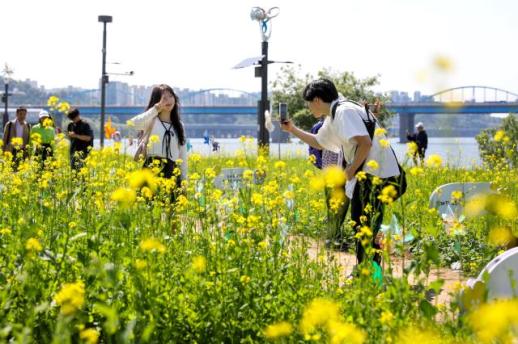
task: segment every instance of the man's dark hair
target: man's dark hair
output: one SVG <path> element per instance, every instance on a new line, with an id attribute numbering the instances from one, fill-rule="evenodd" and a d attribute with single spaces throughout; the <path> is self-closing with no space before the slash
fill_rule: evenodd
<path id="1" fill-rule="evenodd" d="M 72 120 L 78 116 L 80 115 L 79 109 L 75 108 L 73 109 L 72 110 L 68 112 L 67 117 L 71 120 Z"/>
<path id="2" fill-rule="evenodd" d="M 23 112 L 21 111 L 27 112 L 27 108 L 24 106 L 20 106 L 16 109 L 16 113 Z"/>
<path id="3" fill-rule="evenodd" d="M 333 82 L 327 79 L 318 79 L 309 83 L 305 88 L 303 92 L 303 99 L 306 101 L 313 101 L 316 97 L 320 98 L 323 102 L 330 103 L 335 100 L 339 98 L 338 92 Z"/>

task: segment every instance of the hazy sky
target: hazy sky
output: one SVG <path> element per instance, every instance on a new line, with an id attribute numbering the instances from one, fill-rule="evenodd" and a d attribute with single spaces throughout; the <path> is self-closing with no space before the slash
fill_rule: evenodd
<path id="1" fill-rule="evenodd" d="M 412 92 L 417 89 L 427 93 L 446 87 L 470 85 L 486 85 L 518 92 L 518 0 L 366 0 L 308 1 L 282 0 L 270 1 L 242 0 L 149 0 L 143 1 L 125 0 L 4 0 L 1 5 L 0 32 L 0 64 L 9 63 L 14 69 L 16 79 L 30 78 L 48 87 L 78 86 L 96 89 L 101 72 L 102 25 L 96 21 L 99 14 L 113 15 L 113 23 L 108 24 L 108 61 L 122 63 L 122 65 L 108 65 L 108 72 L 136 71 L 133 77 L 111 77 L 133 84 L 167 83 L 177 87 L 202 88 L 226 87 L 252 91 L 259 91 L 261 81 L 253 77 L 253 69 L 232 70 L 233 66 L 245 58 L 260 55 L 260 33 L 258 24 L 250 19 L 249 13 L 253 6 L 280 7 L 280 15 L 273 20 L 273 31 L 270 41 L 270 58 L 281 60 L 291 60 L 301 65 L 302 70 L 313 73 L 322 67 L 351 71 L 360 77 L 380 75 L 380 91 L 396 89 Z M 453 65 L 453 69 L 446 73 L 437 71 L 433 62 L 436 56 L 446 57 Z M 270 73 L 270 80 L 274 78 L 279 66 L 273 66 Z"/>

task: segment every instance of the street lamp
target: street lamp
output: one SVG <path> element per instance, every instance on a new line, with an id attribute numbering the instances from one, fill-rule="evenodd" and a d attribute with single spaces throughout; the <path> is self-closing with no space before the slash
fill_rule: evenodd
<path id="1" fill-rule="evenodd" d="M 259 23 L 262 39 L 262 57 L 260 62 L 260 66 L 256 67 L 256 77 L 261 77 L 261 98 L 258 104 L 258 122 L 259 126 L 258 139 L 258 143 L 259 147 L 265 149 L 264 153 L 268 154 L 269 146 L 269 135 L 265 125 L 265 111 L 269 110 L 268 91 L 268 62 L 268 41 L 271 35 L 272 26 L 271 25 L 271 20 L 279 14 L 279 7 L 273 7 L 266 11 L 259 7 L 253 7 L 250 14 L 251 19 L 256 21 Z"/>
<path id="2" fill-rule="evenodd" d="M 106 71 L 106 27 L 107 23 L 112 23 L 112 16 L 100 15 L 98 17 L 98 21 L 103 23 L 103 37 L 102 60 L 102 65 L 101 88 L 101 108 L 100 139 L 100 143 L 101 149 L 104 145 L 104 134 L 105 112 L 105 91 L 106 85 L 109 81 Z"/>
<path id="3" fill-rule="evenodd" d="M 3 70 L 3 74 L 5 89 L 4 93 L 2 96 L 2 101 L 5 105 L 2 123 L 3 123 L 2 128 L 2 133 L 6 125 L 9 120 L 8 107 L 8 98 L 10 94 L 9 93 L 9 81 L 13 72 L 6 63 Z"/>

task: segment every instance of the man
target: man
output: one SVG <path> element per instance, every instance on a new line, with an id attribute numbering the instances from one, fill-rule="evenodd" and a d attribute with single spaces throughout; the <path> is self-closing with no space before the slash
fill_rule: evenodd
<path id="1" fill-rule="evenodd" d="M 346 192 L 347 197 L 351 199 L 351 219 L 354 223 L 354 228 L 357 233 L 356 254 L 358 263 L 362 263 L 366 257 L 366 250 L 361 241 L 371 242 L 372 248 L 380 248 L 375 239 L 382 223 L 383 215 L 383 204 L 378 197 L 381 193 L 383 179 L 400 175 L 399 166 L 394 153 L 387 145 L 386 137 L 382 133 L 375 136 L 370 130 L 374 131 L 377 124 L 371 114 L 367 112 L 364 107 L 352 102 L 340 100 L 335 85 L 328 79 L 319 79 L 308 84 L 303 92 L 303 97 L 309 109 L 316 118 L 324 117 L 324 123 L 317 134 L 312 134 L 297 128 L 290 120 L 282 124 L 282 129 L 291 133 L 306 143 L 318 149 L 326 149 L 338 152 L 342 149 L 347 165 L 345 172 L 347 177 Z M 379 253 L 374 253 L 374 261 L 379 264 L 381 260 Z M 358 174 L 358 182 L 356 176 L 361 170 L 362 174 Z M 369 230 L 364 229 L 369 226 Z"/>
<path id="2" fill-rule="evenodd" d="M 31 138 L 34 134 L 39 136 L 39 145 L 37 146 L 35 154 L 41 158 L 43 164 L 47 158 L 53 156 L 53 146 L 55 138 L 55 131 L 52 120 L 49 115 L 47 111 L 43 110 L 39 112 L 39 123 L 35 125 L 31 128 Z"/>
<path id="3" fill-rule="evenodd" d="M 27 157 L 28 153 L 27 147 L 30 139 L 30 125 L 26 122 L 27 109 L 22 106 L 17 108 L 16 113 L 16 119 L 8 121 L 4 129 L 4 134 L 3 138 L 4 144 L 3 148 L 5 152 L 10 152 L 13 156 L 14 165 L 17 166 L 20 161 Z"/>
<path id="4" fill-rule="evenodd" d="M 72 169 L 79 170 L 83 165 L 84 161 L 93 145 L 94 137 L 93 132 L 89 124 L 81 119 L 79 109 L 72 109 L 66 116 L 72 121 L 67 128 L 68 136 L 71 142 L 70 147 L 70 161 Z"/>
<path id="5" fill-rule="evenodd" d="M 428 140 L 427 134 L 425 130 L 422 121 L 416 124 L 417 133 L 411 134 L 407 131 L 407 139 L 411 142 L 415 142 L 417 146 L 417 150 L 413 154 L 413 160 L 415 165 L 418 166 L 418 156 L 421 164 L 424 164 L 425 152 L 427 148 Z"/>

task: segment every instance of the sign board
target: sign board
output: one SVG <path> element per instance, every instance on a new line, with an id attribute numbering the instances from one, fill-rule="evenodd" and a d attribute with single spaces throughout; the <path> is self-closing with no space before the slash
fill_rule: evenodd
<path id="1" fill-rule="evenodd" d="M 440 215 L 445 214 L 452 215 L 458 218 L 463 213 L 463 204 L 471 198 L 479 194 L 483 194 L 494 193 L 489 182 L 475 182 L 471 183 L 451 183 L 443 185 L 434 190 L 430 197 L 429 207 L 437 209 Z M 452 198 L 452 194 L 457 191 L 459 191 L 463 194 L 460 200 L 454 202 Z"/>
<path id="2" fill-rule="evenodd" d="M 242 168 L 224 168 L 219 175 L 215 178 L 214 183 L 215 187 L 222 189 L 228 188 L 233 189 L 238 189 L 243 186 L 243 173 L 248 169 Z M 254 184 L 260 184 L 264 181 L 264 177 L 260 179 L 255 171 L 253 179 Z"/>

